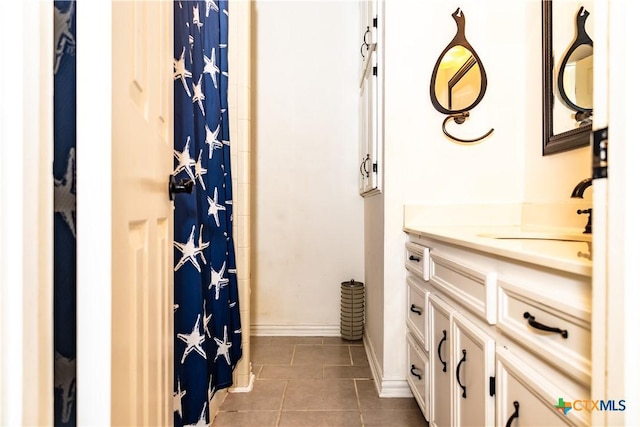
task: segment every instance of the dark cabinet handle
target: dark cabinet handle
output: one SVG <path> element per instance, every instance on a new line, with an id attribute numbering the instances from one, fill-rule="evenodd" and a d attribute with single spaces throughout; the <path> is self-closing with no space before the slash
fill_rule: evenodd
<path id="1" fill-rule="evenodd" d="M 568 331 L 559 328 L 551 327 L 547 326 L 535 321 L 535 317 L 530 314 L 529 312 L 525 312 L 523 316 L 527 320 L 529 325 L 534 328 L 540 330 L 555 333 L 559 333 L 564 339 L 568 338 Z"/>
<path id="2" fill-rule="evenodd" d="M 411 366 L 410 373 L 414 376 L 416 376 L 420 381 L 422 378 L 420 371 L 416 366 L 412 364 Z M 413 371 L 417 371 L 419 373 L 417 373 Z"/>
<path id="3" fill-rule="evenodd" d="M 505 427 L 511 427 L 511 425 L 514 419 L 519 417 L 519 405 L 518 401 L 514 401 L 513 403 L 515 410 L 513 414 L 509 418 Z"/>
<path id="4" fill-rule="evenodd" d="M 461 360 L 458 363 L 456 369 L 456 379 L 458 384 L 462 389 L 462 397 L 466 399 L 466 386 L 462 385 L 461 381 L 460 380 L 460 371 L 462 364 L 462 363 L 466 361 L 466 351 L 464 348 L 462 351 L 463 356 Z"/>
<path id="5" fill-rule="evenodd" d="M 443 366 L 443 372 L 446 372 L 446 363 L 442 358 L 441 353 L 441 349 L 442 345 L 446 340 L 446 330 L 443 330 L 443 336 L 438 345 L 438 351 L 437 349 L 438 357 Z"/>
<path id="6" fill-rule="evenodd" d="M 361 55 L 364 59 L 365 56 L 362 48 L 365 47 L 365 51 L 368 50 L 370 44 L 367 40 L 367 34 L 370 34 L 370 29 L 368 25 L 363 36 L 363 43 L 362 43 L 360 51 L 361 51 Z"/>
<path id="7" fill-rule="evenodd" d="M 363 169 L 368 179 L 370 171 L 368 170 L 367 169 L 367 161 L 371 160 L 370 159 L 369 153 L 368 155 L 367 153 L 366 157 L 363 162 L 364 166 L 364 168 Z"/>
<path id="8" fill-rule="evenodd" d="M 409 258 L 409 260 L 419 262 L 420 260 L 420 258 L 413 255 L 410 255 Z"/>
<path id="9" fill-rule="evenodd" d="M 422 308 L 417 306 L 414 304 L 412 304 L 410 308 L 410 311 L 419 315 L 422 315 Z"/>
<path id="10" fill-rule="evenodd" d="M 365 176 L 363 170 L 365 160 L 363 158 L 363 160 L 360 165 L 360 173 L 363 178 Z"/>

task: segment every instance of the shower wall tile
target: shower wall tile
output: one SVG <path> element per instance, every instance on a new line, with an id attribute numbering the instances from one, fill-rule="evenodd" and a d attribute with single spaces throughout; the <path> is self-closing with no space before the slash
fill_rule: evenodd
<path id="1" fill-rule="evenodd" d="M 238 248 L 246 248 L 250 247 L 250 225 L 249 216 L 245 215 L 239 215 L 234 218 L 234 226 L 237 227 L 236 238 L 236 244 Z"/>
<path id="2" fill-rule="evenodd" d="M 250 142 L 250 129 L 251 123 L 249 119 L 239 119 L 237 123 L 237 127 L 236 138 L 239 151 L 251 151 Z"/>
<path id="3" fill-rule="evenodd" d="M 234 203 L 235 212 L 240 215 L 244 214 L 248 214 L 250 211 L 250 189 L 249 184 L 243 183 L 238 183 L 237 190 Z"/>
<path id="4" fill-rule="evenodd" d="M 251 172 L 250 158 L 250 153 L 247 151 L 242 151 L 239 146 L 238 161 L 238 172 L 236 176 L 239 183 L 245 184 L 249 184 L 251 182 L 250 178 Z"/>
<path id="5" fill-rule="evenodd" d="M 237 258 L 236 262 L 237 268 L 237 274 L 238 280 L 248 280 L 250 277 L 249 248 L 237 248 L 236 251 Z"/>
<path id="6" fill-rule="evenodd" d="M 238 119 L 249 119 L 250 117 L 251 94 L 251 90 L 249 86 L 240 84 L 238 87 Z"/>

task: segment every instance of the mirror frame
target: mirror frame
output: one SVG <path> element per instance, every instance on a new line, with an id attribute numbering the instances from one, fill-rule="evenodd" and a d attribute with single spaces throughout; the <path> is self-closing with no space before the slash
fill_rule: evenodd
<path id="1" fill-rule="evenodd" d="M 552 22 L 552 8 L 553 0 L 542 0 L 542 57 L 543 73 L 542 77 L 543 97 L 542 113 L 543 119 L 543 156 L 578 148 L 590 145 L 590 138 L 592 127 L 591 123 L 579 127 L 571 130 L 556 134 L 553 133 L 553 109 L 555 100 L 554 91 L 554 68 Z"/>

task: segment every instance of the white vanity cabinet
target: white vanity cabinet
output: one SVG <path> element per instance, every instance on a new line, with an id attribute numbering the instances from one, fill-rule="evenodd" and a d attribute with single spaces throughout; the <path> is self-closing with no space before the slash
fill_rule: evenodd
<path id="1" fill-rule="evenodd" d="M 428 420 L 429 406 L 430 376 L 429 372 L 430 366 L 429 354 L 425 345 L 428 339 L 427 325 L 428 321 L 428 309 L 427 305 L 428 293 L 424 276 L 425 259 L 428 259 L 428 248 L 418 245 L 407 243 L 405 265 L 408 272 L 407 283 L 406 323 L 407 327 L 407 382 L 420 408 Z"/>
<path id="2" fill-rule="evenodd" d="M 513 250 L 507 250 L 509 243 L 499 243 L 495 248 L 480 239 L 473 240 L 467 247 L 463 242 L 405 229 L 408 234 L 405 263 L 407 271 L 407 310 L 426 297 L 426 325 L 422 326 L 412 314 L 407 315 L 409 359 L 425 359 L 427 393 L 418 393 L 411 387 L 427 418 L 432 426 L 525 426 L 558 425 L 585 426 L 591 423 L 590 411 L 570 408 L 565 412 L 558 408 L 559 403 L 590 399 L 591 345 L 591 287 L 589 274 L 549 267 L 545 264 L 528 262 L 529 258 L 518 257 L 518 251 L 528 249 L 527 244 L 513 244 Z M 420 348 L 423 336 L 424 348 Z"/>
<path id="3" fill-rule="evenodd" d="M 452 393 L 453 425 L 460 426 L 471 426 L 475 425 L 490 426 L 495 425 L 494 396 L 494 360 L 495 340 L 475 325 L 473 321 L 455 311 L 452 316 L 452 361 L 453 388 Z"/>
<path id="4" fill-rule="evenodd" d="M 362 59 L 360 72 L 359 87 L 360 95 L 359 118 L 360 125 L 359 138 L 360 155 L 359 172 L 360 181 L 359 190 L 362 196 L 377 194 L 379 190 L 379 147 L 381 136 L 381 99 L 380 95 L 382 84 L 380 79 L 381 65 L 379 60 L 382 47 L 381 45 L 382 9 L 379 4 L 380 0 L 360 0 L 360 30 L 362 35 L 360 53 Z"/>
<path id="5" fill-rule="evenodd" d="M 428 302 L 430 347 L 433 360 L 431 368 L 431 424 L 435 426 L 451 426 L 494 425 L 495 410 L 493 381 L 494 373 L 494 357 L 495 341 L 483 328 L 478 326 L 478 321 L 456 309 L 452 303 L 448 302 L 434 289 L 429 294 Z M 429 288 L 436 287 L 437 280 L 433 276 L 429 282 Z M 455 284 L 455 277 L 449 276 Z"/>
<path id="6" fill-rule="evenodd" d="M 433 357 L 430 369 L 430 409 L 430 426 L 452 426 L 452 409 L 451 400 L 452 380 L 451 323 L 452 307 L 434 294 L 430 294 L 428 300 L 429 322 L 429 348 Z"/>

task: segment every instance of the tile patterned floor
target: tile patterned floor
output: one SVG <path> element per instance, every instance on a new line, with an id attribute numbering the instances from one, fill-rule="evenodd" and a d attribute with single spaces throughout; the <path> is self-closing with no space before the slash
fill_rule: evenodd
<path id="1" fill-rule="evenodd" d="M 248 393 L 228 393 L 212 423 L 216 427 L 367 427 L 372 426 L 395 427 L 423 427 L 428 425 L 414 399 L 410 398 L 378 398 L 362 341 L 346 341 L 338 337 L 251 337 L 251 360 L 256 378 L 253 390 Z"/>

